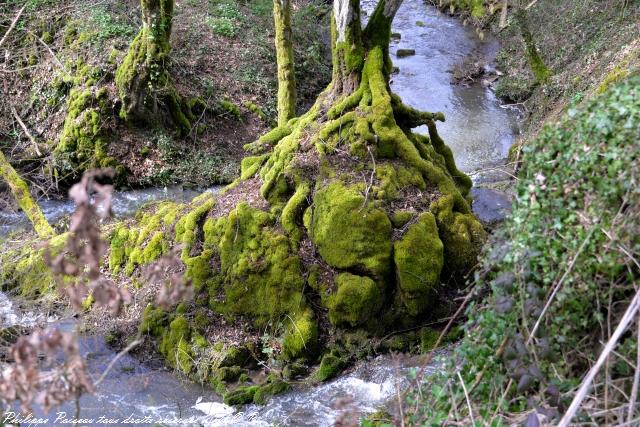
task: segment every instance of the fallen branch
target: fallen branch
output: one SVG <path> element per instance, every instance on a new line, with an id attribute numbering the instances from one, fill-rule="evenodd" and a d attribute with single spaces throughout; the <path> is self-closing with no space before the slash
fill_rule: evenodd
<path id="1" fill-rule="evenodd" d="M 60 68 L 64 70 L 64 66 L 51 49 L 42 39 L 35 34 L 30 31 L 27 32 L 33 36 L 42 44 L 52 57 L 56 63 Z"/>
<path id="2" fill-rule="evenodd" d="M 36 154 L 41 157 L 43 155 L 42 154 L 39 149 L 38 144 L 34 137 L 33 137 L 13 106 L 9 107 L 11 108 L 12 113 L 22 129 L 28 138 L 32 143 Z"/>
<path id="3" fill-rule="evenodd" d="M 567 427 L 578 410 L 587 394 L 593 380 L 598 372 L 617 344 L 620 338 L 634 318 L 640 307 L 640 291 L 637 291 L 616 329 L 598 358 L 595 365 L 592 367 L 583 381 L 571 404 L 558 425 L 558 427 Z"/>
<path id="4" fill-rule="evenodd" d="M 18 12 L 12 22 L 8 29 L 5 33 L 3 37 L 0 41 L 0 48 L 2 45 L 6 40 L 8 36 L 14 28 L 26 7 L 26 3 Z"/>
<path id="5" fill-rule="evenodd" d="M 635 410 L 635 406 L 637 399 L 638 392 L 638 388 L 640 384 L 640 319 L 639 317 L 637 327 L 637 347 L 636 354 L 637 358 L 631 395 L 628 412 L 627 422 L 631 424 Z"/>
<path id="6" fill-rule="evenodd" d="M 459 371 L 458 370 L 457 375 L 461 383 L 465 396 L 465 397 L 469 412 L 469 415 L 472 421 L 472 425 L 476 424 L 474 419 L 471 402 L 470 401 L 469 393 L 468 393 L 463 379 Z"/>
<path id="7" fill-rule="evenodd" d="M 124 349 L 113 358 L 99 379 L 94 383 L 95 387 L 98 387 L 105 379 L 108 374 L 120 358 L 121 358 L 128 353 L 135 347 L 141 343 L 142 341 L 138 338 L 131 343 Z"/>

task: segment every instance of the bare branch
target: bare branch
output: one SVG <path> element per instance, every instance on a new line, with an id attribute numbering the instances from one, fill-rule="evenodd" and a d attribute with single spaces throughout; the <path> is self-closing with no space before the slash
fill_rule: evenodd
<path id="1" fill-rule="evenodd" d="M 15 17 L 7 31 L 5 33 L 3 37 L 0 41 L 0 48 L 6 40 L 8 36 L 14 28 L 26 7 L 26 3 L 18 12 Z"/>

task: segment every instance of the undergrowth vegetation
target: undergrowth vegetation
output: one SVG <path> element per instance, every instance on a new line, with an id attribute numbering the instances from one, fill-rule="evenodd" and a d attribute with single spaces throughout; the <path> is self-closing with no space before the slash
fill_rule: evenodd
<path id="1" fill-rule="evenodd" d="M 547 125 L 536 140 L 524 147 L 523 168 L 517 186 L 517 199 L 510 217 L 485 251 L 482 267 L 477 274 L 476 299 L 467 310 L 469 320 L 465 327 L 465 337 L 445 372 L 427 380 L 419 378 L 409 393 L 404 414 L 412 424 L 439 425 L 446 419 L 469 425 L 506 425 L 536 419 L 555 424 L 567 408 L 585 374 L 608 340 L 637 289 L 640 275 L 640 239 L 637 232 L 640 226 L 640 145 L 640 79 L 633 78 L 615 87 L 578 109 L 571 109 L 557 126 Z M 597 377 L 585 404 L 574 421 L 602 424 L 638 423 L 640 411 L 628 408 L 635 404 L 631 391 L 639 342 L 635 330 L 640 324 L 637 320 L 625 334 Z"/>

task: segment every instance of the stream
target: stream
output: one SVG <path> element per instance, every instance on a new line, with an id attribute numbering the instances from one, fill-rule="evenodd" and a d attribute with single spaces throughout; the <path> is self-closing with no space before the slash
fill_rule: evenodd
<path id="1" fill-rule="evenodd" d="M 339 400 L 348 396 L 352 408 L 361 413 L 372 412 L 388 403 L 411 369 L 419 365 L 416 357 L 387 355 L 361 362 L 337 379 L 317 386 L 295 385 L 292 391 L 273 398 L 264 406 L 251 405 L 238 409 L 222 405 L 220 397 L 207 388 L 182 380 L 168 370 L 151 368 L 146 364 L 127 355 L 119 360 L 94 395 L 81 397 L 81 417 L 94 420 L 80 425 L 104 425 L 99 420 L 100 416 L 116 419 L 123 425 L 131 415 L 130 425 L 153 425 L 157 423 L 169 425 L 244 426 L 331 426 L 341 412 Z M 498 42 L 488 35 L 481 41 L 472 28 L 464 27 L 459 20 L 447 16 L 420 0 L 405 0 L 394 21 L 393 31 L 401 34 L 400 39 L 392 42 L 390 51 L 394 64 L 400 70 L 392 76 L 392 89 L 408 104 L 423 111 L 443 111 L 447 122 L 437 124 L 445 143 L 453 150 L 458 167 L 473 176 L 475 185 L 501 179 L 490 173 L 472 173 L 477 170 L 494 168 L 505 163 L 508 150 L 518 133 L 518 112 L 502 108 L 490 89 L 477 84 L 469 87 L 451 84 L 451 68 L 472 53 L 478 54 L 490 64 L 499 48 Z M 197 195 L 197 191 L 172 187 L 121 192 L 115 196 L 114 209 L 116 217 L 130 216 L 138 208 L 149 201 L 167 199 L 187 201 Z M 502 219 L 511 202 L 504 194 L 486 188 L 473 188 L 474 212 L 486 223 Z M 89 371 L 98 378 L 116 354 L 100 336 L 81 336 L 80 346 L 89 364 Z M 4 294 L 0 293 L 0 326 L 29 325 L 40 319 L 32 313 L 22 313 Z M 42 201 L 41 205 L 48 220 L 55 222 L 72 212 L 74 206 L 68 201 Z M 29 226 L 23 215 L 0 211 L 0 237 Z M 62 425 L 62 420 L 55 422 L 58 412 L 65 412 L 67 420 L 75 415 L 75 402 L 64 406 L 46 416 L 53 424 Z M 396 51 L 400 48 L 415 49 L 415 55 L 397 58 Z M 69 321 L 55 323 L 64 329 L 74 327 Z M 363 9 L 371 11 L 372 0 L 364 0 Z M 437 362 L 430 369 L 437 369 Z"/>

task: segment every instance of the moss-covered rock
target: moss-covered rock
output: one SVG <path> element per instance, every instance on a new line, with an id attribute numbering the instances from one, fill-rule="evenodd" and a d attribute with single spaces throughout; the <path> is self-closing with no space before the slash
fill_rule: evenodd
<path id="1" fill-rule="evenodd" d="M 314 203 L 313 220 L 309 231 L 318 250 L 323 259 L 331 266 L 341 269 L 348 269 L 381 278 L 386 276 L 389 272 L 391 267 L 391 222 L 385 213 L 381 210 L 365 204 L 365 199 L 356 189 L 347 187 L 339 181 L 335 181 L 315 192 Z"/>
<path id="2" fill-rule="evenodd" d="M 189 323 L 185 317 L 181 316 L 177 316 L 170 324 L 168 330 L 164 336 L 160 344 L 159 350 L 165 357 L 168 363 L 172 366 L 187 374 L 191 372 L 193 365 L 190 344 L 191 332 Z"/>
<path id="3" fill-rule="evenodd" d="M 330 298 L 329 307 L 329 318 L 334 325 L 341 326 L 356 326 L 364 323 L 377 313 L 381 306 L 383 299 L 383 295 L 379 285 L 370 278 L 365 276 L 359 276 L 348 273 L 341 273 L 335 278 L 337 289 L 337 293 Z"/>
<path id="4" fill-rule="evenodd" d="M 338 354 L 334 352 L 324 355 L 317 371 L 315 372 L 314 377 L 317 381 L 322 382 L 326 381 L 338 375 L 346 366 L 346 361 Z"/>
<path id="5" fill-rule="evenodd" d="M 221 313 L 240 314 L 250 315 L 257 326 L 262 326 L 271 319 L 276 319 L 286 313 L 295 314 L 306 304 L 302 291 L 304 280 L 301 274 L 301 261 L 293 251 L 290 240 L 275 228 L 275 217 L 269 213 L 252 208 L 242 202 L 227 217 L 220 220 L 211 232 L 217 236 L 209 236 L 205 231 L 205 240 L 217 241 L 220 261 L 220 280 L 212 283 L 209 289 L 209 295 L 217 295 L 219 290 L 225 294 L 224 302 L 213 298 L 210 303 L 212 308 Z"/>
<path id="6" fill-rule="evenodd" d="M 313 354 L 317 347 L 318 332 L 318 328 L 312 309 L 307 309 L 304 313 L 294 320 L 291 321 L 283 338 L 282 351 L 284 356 L 289 360 L 293 360 L 306 355 Z"/>
<path id="7" fill-rule="evenodd" d="M 276 395 L 281 394 L 287 391 L 291 388 L 290 384 L 285 381 L 275 378 L 270 378 L 267 383 L 262 385 L 257 389 L 253 399 L 254 403 L 259 404 L 265 404 L 269 398 Z"/>
<path id="8" fill-rule="evenodd" d="M 253 403 L 255 395 L 259 388 L 258 386 L 253 385 L 251 386 L 241 386 L 234 390 L 227 393 L 223 396 L 223 400 L 225 404 L 233 406 L 242 405 L 246 404 Z"/>
<path id="9" fill-rule="evenodd" d="M 54 165 L 58 175 L 66 182 L 70 182 L 80 176 L 84 170 L 92 168 L 114 168 L 117 174 L 116 179 L 122 178 L 125 172 L 124 168 L 114 157 L 109 154 L 109 139 L 104 129 L 107 123 L 108 105 L 108 95 L 106 89 L 97 87 L 98 80 L 101 76 L 102 71 L 80 62 L 76 66 L 76 73 L 72 80 L 73 87 L 69 93 L 67 104 L 67 111 L 62 132 L 58 143 L 53 151 Z"/>
<path id="10" fill-rule="evenodd" d="M 439 238 L 438 229 L 433 214 L 426 212 L 421 214 L 416 223 L 411 225 L 403 237 L 394 243 L 394 260 L 396 268 L 397 282 L 402 301 L 409 314 L 415 316 L 425 311 L 433 300 L 434 289 L 439 283 L 440 274 L 444 263 L 444 246 Z"/>
<path id="11" fill-rule="evenodd" d="M 46 254 L 48 250 L 51 257 L 55 257 L 64 249 L 69 235 L 65 233 L 51 238 L 45 242 L 46 246 L 44 248 L 41 241 L 35 241 L 28 244 L 23 244 L 18 247 L 11 245 L 4 246 L 0 252 L 0 281 L 3 289 L 15 290 L 24 298 L 32 300 L 39 296 L 45 295 L 55 290 L 58 283 L 54 277 L 46 261 Z M 62 277 L 62 283 L 66 282 L 68 278 Z"/>
<path id="12" fill-rule="evenodd" d="M 224 394 L 223 399 L 225 404 L 234 406 L 247 404 L 251 403 L 262 404 L 266 403 L 269 398 L 275 395 L 280 394 L 289 390 L 290 386 L 287 382 L 270 376 L 265 383 L 258 385 L 240 386 L 235 389 Z"/>

